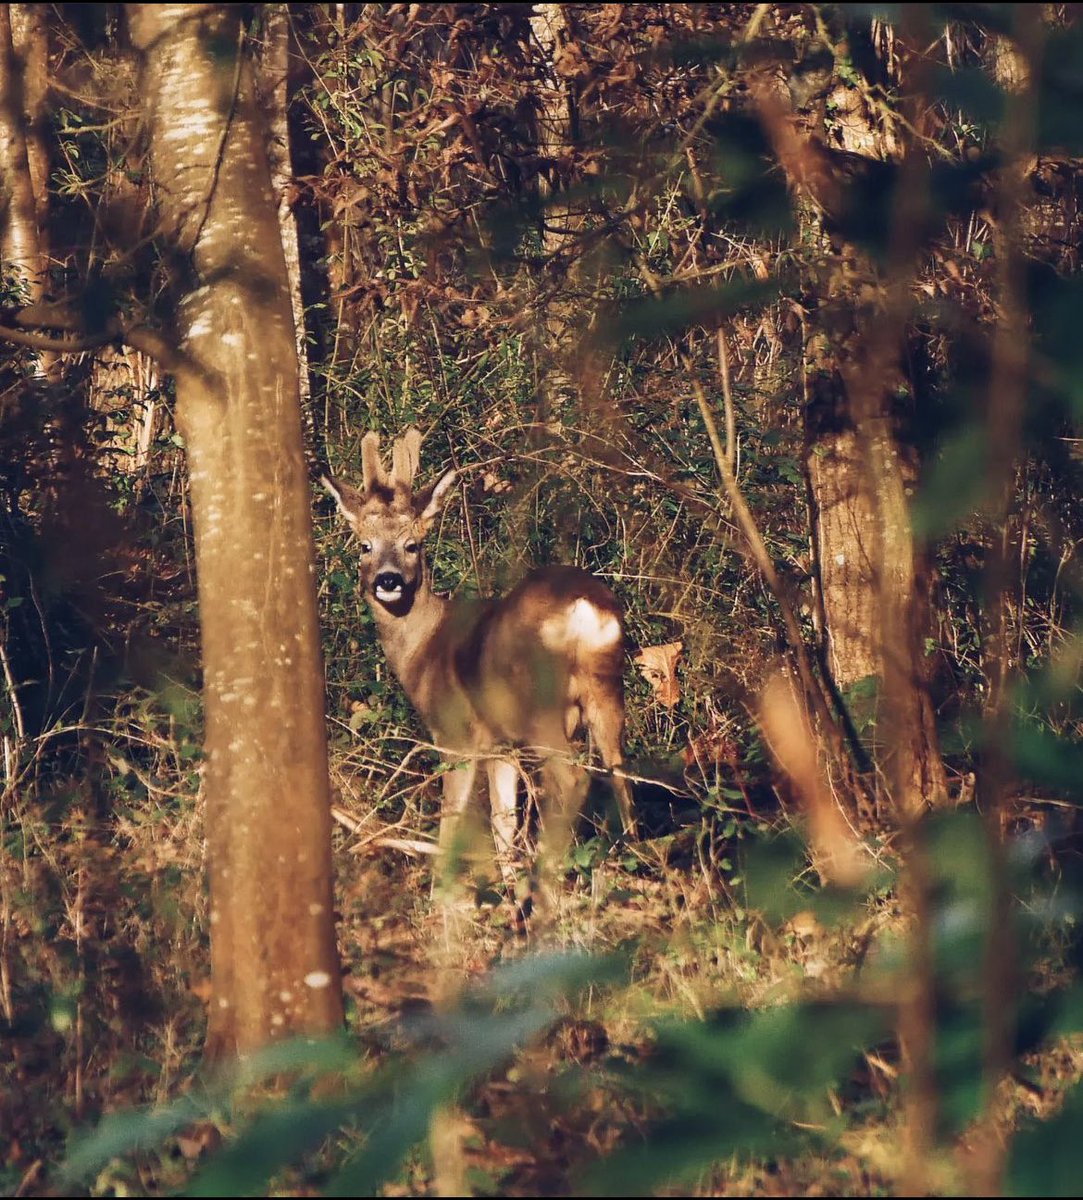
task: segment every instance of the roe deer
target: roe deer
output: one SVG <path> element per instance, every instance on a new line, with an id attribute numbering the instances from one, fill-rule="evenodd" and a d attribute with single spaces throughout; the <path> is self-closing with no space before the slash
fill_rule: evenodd
<path id="1" fill-rule="evenodd" d="M 619 601 L 600 579 L 574 566 L 534 569 L 507 596 L 476 600 L 448 599 L 432 592 L 422 543 L 456 480 L 454 469 L 415 495 L 412 484 L 420 461 L 421 433 L 412 427 L 393 444 L 391 474 L 381 464 L 378 433 L 368 432 L 362 442 L 362 490 L 324 478 L 323 482 L 360 543 L 360 581 L 388 661 L 445 758 L 440 846 L 452 845 L 456 823 L 469 802 L 479 762 L 486 764 L 493 836 L 504 877 L 509 880 L 517 825 L 518 768 L 506 748 L 529 747 L 540 753 L 546 806 L 543 811 L 542 860 L 557 866 L 569 844 L 586 789 L 587 773 L 573 762 L 570 739 L 585 726 L 610 774 L 625 834 L 634 837 L 631 792 L 622 772 L 624 629 Z"/>

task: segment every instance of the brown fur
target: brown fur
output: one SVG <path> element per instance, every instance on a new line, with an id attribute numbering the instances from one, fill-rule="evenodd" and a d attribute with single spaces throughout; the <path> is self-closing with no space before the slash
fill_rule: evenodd
<path id="1" fill-rule="evenodd" d="M 421 435 L 413 428 L 394 444 L 390 478 L 379 459 L 378 434 L 368 433 L 362 443 L 364 491 L 324 480 L 359 541 L 361 583 L 375 619 L 389 663 L 450 764 L 466 764 L 444 773 L 445 801 L 440 840 L 446 845 L 469 798 L 478 762 L 484 761 L 488 769 L 495 841 L 505 860 L 515 835 L 514 775 L 502 748 L 530 747 L 540 753 L 549 806 L 543 849 L 556 860 L 566 847 L 586 789 L 586 773 L 574 764 L 570 740 L 580 728 L 590 732 L 612 780 L 626 835 L 634 836 L 630 787 L 621 772 L 624 717 L 622 672 L 624 659 L 622 612 L 617 598 L 601 580 L 574 566 L 535 569 L 505 596 L 479 600 L 455 600 L 436 596 L 431 590 L 421 543 L 451 489 L 453 471 L 415 497 L 411 488 L 420 458 Z"/>

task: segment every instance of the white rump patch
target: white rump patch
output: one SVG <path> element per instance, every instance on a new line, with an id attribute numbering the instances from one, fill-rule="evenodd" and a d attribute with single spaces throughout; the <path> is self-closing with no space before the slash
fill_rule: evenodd
<path id="1" fill-rule="evenodd" d="M 615 644 L 621 637 L 620 621 L 612 614 L 602 611 L 584 598 L 579 598 L 567 609 L 546 619 L 539 630 L 542 643 L 549 649 L 561 650 L 572 641 L 591 649 L 600 649 Z"/>

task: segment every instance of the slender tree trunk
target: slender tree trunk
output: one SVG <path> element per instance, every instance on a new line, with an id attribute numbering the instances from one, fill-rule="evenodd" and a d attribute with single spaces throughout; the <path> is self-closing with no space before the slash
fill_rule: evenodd
<path id="1" fill-rule="evenodd" d="M 541 326 L 544 332 L 538 351 L 541 362 L 544 399 L 553 404 L 564 394 L 576 395 L 578 389 L 570 371 L 570 361 L 583 332 L 583 313 L 572 295 L 580 265 L 572 256 L 582 221 L 581 214 L 560 195 L 568 184 L 566 163 L 577 136 L 576 102 L 572 84 L 560 74 L 560 58 L 572 34 L 563 5 L 555 3 L 537 4 L 530 21 L 533 34 L 542 49 L 549 86 L 538 90 L 537 151 L 552 163 L 550 176 L 539 175 L 539 194 L 544 203 L 542 244 L 549 261 L 543 286 L 553 289 L 553 294 L 545 298 Z M 561 178 L 561 162 L 566 176 Z"/>
<path id="2" fill-rule="evenodd" d="M 48 6 L 39 3 L 9 5 L 14 53 L 22 66 L 22 93 L 26 154 L 35 211 L 40 257 L 44 268 L 47 264 L 49 251 L 48 240 L 48 186 L 50 159 L 47 131 L 48 57 Z"/>
<path id="3" fill-rule="evenodd" d="M 908 497 L 916 483 L 917 467 L 913 451 L 900 439 L 893 407 L 892 365 L 886 363 L 877 383 L 871 384 L 869 364 L 845 359 L 847 344 L 828 348 L 825 338 L 815 338 L 818 347 L 807 359 L 809 383 L 805 412 L 806 460 L 815 516 L 814 539 L 817 578 L 824 620 L 825 660 L 836 686 L 849 696 L 850 712 L 859 730 L 869 718 L 875 722 L 874 757 L 884 765 L 885 755 L 896 758 L 888 777 L 895 781 L 895 802 L 914 809 L 945 802 L 947 789 L 928 686 L 923 642 L 930 625 L 928 582 L 910 522 Z M 876 681 L 867 695 L 854 695 L 853 686 L 868 678 Z M 858 349 L 864 340 L 856 333 L 849 340 Z"/>
<path id="4" fill-rule="evenodd" d="M 575 250 L 583 218 L 563 196 L 570 183 L 569 166 L 577 132 L 577 113 L 574 86 L 559 71 L 561 55 L 573 35 L 562 3 L 535 4 L 530 20 L 531 32 L 540 49 L 541 84 L 536 91 L 535 139 L 538 155 L 550 164 L 537 178 L 544 270 L 530 270 L 523 283 L 539 317 L 528 330 L 537 384 L 536 405 L 527 439 L 527 450 L 539 449 L 548 437 L 547 428 L 569 400 L 578 401 L 600 421 L 605 420 L 604 406 L 596 401 L 595 388 L 583 385 L 599 374 L 594 345 L 587 332 L 589 317 L 575 295 L 581 265 Z M 505 511 L 512 544 L 527 544 L 533 515 L 532 498 L 542 466 L 522 464 L 520 482 Z M 559 527 L 554 552 L 565 557 L 575 553 L 572 524 Z"/>
<path id="5" fill-rule="evenodd" d="M 320 202 L 320 223 L 324 230 L 328 284 L 333 329 L 330 352 L 327 356 L 327 367 L 332 377 L 352 363 L 357 351 L 360 333 L 352 307 L 344 297 L 355 279 L 354 240 L 351 230 L 349 206 L 340 212 L 324 202 Z M 345 40 L 347 19 L 346 6 L 341 3 L 314 7 L 312 25 L 315 45 L 340 58 L 344 64 L 348 51 Z M 350 72 L 330 74 L 326 83 L 331 92 L 350 90 Z M 346 102 L 335 96 L 335 108 Z"/>
<path id="6" fill-rule="evenodd" d="M 530 22 L 532 31 L 542 50 L 551 81 L 550 86 L 540 91 L 538 97 L 537 139 L 539 151 L 554 164 L 552 178 L 541 176 L 539 182 L 542 199 L 550 202 L 544 215 L 543 245 L 548 254 L 559 255 L 565 248 L 578 223 L 574 210 L 565 204 L 551 198 L 560 191 L 556 166 L 571 148 L 575 134 L 575 100 L 569 83 L 561 75 L 558 69 L 559 58 L 570 35 L 563 5 L 556 3 L 536 4 Z"/>
<path id="7" fill-rule="evenodd" d="M 129 6 L 133 40 L 146 54 L 143 89 L 151 115 L 151 155 L 162 227 L 173 248 L 178 271 L 188 264 L 191 274 L 176 311 L 182 366 L 177 369 L 177 417 L 189 454 L 202 635 L 206 729 L 206 828 L 210 876 L 212 995 L 207 1051 L 212 1056 L 246 1053 L 277 1037 L 334 1030 L 342 1021 L 342 1000 L 333 926 L 329 796 L 324 716 L 324 685 L 313 574 L 314 560 L 300 419 L 296 344 L 285 262 L 251 69 L 245 56 L 239 7 L 201 4 L 166 4 Z"/>
<path id="8" fill-rule="evenodd" d="M 875 635 L 878 624 L 875 574 L 869 552 L 876 515 L 867 490 L 861 483 L 863 472 L 860 440 L 849 416 L 845 393 L 837 371 L 805 355 L 807 388 L 805 411 L 806 462 L 813 505 L 813 540 L 817 564 L 816 580 L 822 602 L 824 655 L 835 684 L 844 692 L 863 679 L 881 675 L 881 665 Z"/>
<path id="9" fill-rule="evenodd" d="M 38 219 L 27 151 L 23 69 L 14 49 L 12 25 L 12 6 L 0 5 L 0 257 L 6 270 L 12 272 L 25 287 L 29 302 L 42 298 L 43 265 Z"/>
<path id="10" fill-rule="evenodd" d="M 261 65 L 261 88 L 270 128 L 269 152 L 272 186 L 276 202 L 289 285 L 290 298 L 296 332 L 302 412 L 308 413 L 311 396 L 301 280 L 301 268 L 298 226 L 292 208 L 293 171 L 288 120 L 290 20 L 286 5 L 270 4 L 265 7 L 265 34 Z"/>

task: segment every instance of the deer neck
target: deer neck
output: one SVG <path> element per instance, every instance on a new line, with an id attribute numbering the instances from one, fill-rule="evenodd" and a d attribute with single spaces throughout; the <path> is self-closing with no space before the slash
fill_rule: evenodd
<path id="1" fill-rule="evenodd" d="M 426 572 L 415 589 L 410 603 L 401 611 L 395 611 L 374 600 L 369 601 L 381 643 L 389 665 L 414 705 L 418 707 L 420 678 L 426 662 L 431 661 L 433 641 L 446 621 L 450 602 L 447 598 L 438 596 L 431 590 Z"/>

